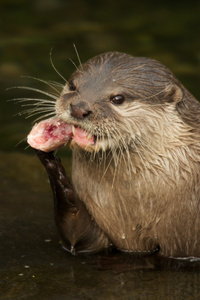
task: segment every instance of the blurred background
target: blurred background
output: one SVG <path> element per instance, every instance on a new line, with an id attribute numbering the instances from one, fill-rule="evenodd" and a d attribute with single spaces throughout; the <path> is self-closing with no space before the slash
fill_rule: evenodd
<path id="1" fill-rule="evenodd" d="M 53 47 L 52 59 L 56 67 L 64 77 L 68 78 L 75 68 L 69 58 L 78 64 L 78 60 L 73 45 L 77 47 L 81 61 L 84 62 L 93 56 L 106 51 L 121 51 L 137 56 L 146 56 L 157 59 L 169 67 L 186 87 L 200 100 L 200 93 L 199 85 L 200 79 L 200 1 L 177 0 L 159 1 L 154 0 L 150 1 L 119 0 L 115 1 L 103 0 L 17 0 L 0 0 L 0 123 L 1 151 L 23 151 L 26 146 L 26 142 L 16 146 L 21 140 L 25 138 L 31 127 L 34 118 L 26 120 L 24 116 L 15 116 L 15 114 L 23 110 L 20 106 L 6 100 L 21 97 L 34 97 L 39 96 L 25 90 L 15 89 L 4 91 L 8 88 L 15 86 L 27 86 L 39 88 L 47 91 L 48 87 L 28 78 L 21 76 L 31 76 L 51 81 L 56 81 L 63 84 L 63 80 L 59 77 L 53 69 L 50 62 L 50 52 Z M 29 148 L 26 153 L 30 152 Z"/>

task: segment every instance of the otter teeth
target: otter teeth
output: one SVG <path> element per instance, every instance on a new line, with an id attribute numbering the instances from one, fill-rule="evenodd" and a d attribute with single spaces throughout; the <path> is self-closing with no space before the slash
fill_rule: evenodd
<path id="1" fill-rule="evenodd" d="M 73 124 L 72 126 L 72 132 L 74 136 L 75 134 L 75 128 Z"/>
<path id="2" fill-rule="evenodd" d="M 81 127 L 74 125 L 72 125 L 72 132 L 73 136 L 76 136 L 77 135 L 76 130 L 76 128 L 80 128 L 81 129 L 87 133 L 87 136 L 85 136 L 87 140 L 91 140 L 93 136 L 93 134 L 84 129 L 81 128 Z"/>
<path id="3" fill-rule="evenodd" d="M 91 133 L 88 133 L 87 139 L 90 140 L 93 136 Z"/>

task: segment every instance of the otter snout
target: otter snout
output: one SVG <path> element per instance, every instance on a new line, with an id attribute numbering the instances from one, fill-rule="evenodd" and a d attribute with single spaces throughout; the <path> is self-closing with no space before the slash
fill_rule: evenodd
<path id="1" fill-rule="evenodd" d="M 88 117 L 92 112 L 92 111 L 85 107 L 84 106 L 83 104 L 75 105 L 74 104 L 70 104 L 71 116 L 75 117 L 74 118 L 82 120 Z"/>

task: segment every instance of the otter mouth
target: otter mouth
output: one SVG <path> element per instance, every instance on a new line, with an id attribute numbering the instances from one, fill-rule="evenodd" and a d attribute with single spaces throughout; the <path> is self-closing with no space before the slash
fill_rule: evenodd
<path id="1" fill-rule="evenodd" d="M 81 147 L 87 149 L 87 147 L 95 146 L 97 138 L 95 135 L 93 135 L 84 129 L 77 125 L 71 125 L 72 127 L 72 132 L 73 134 L 71 140 L 71 145 L 76 144 Z"/>
<path id="2" fill-rule="evenodd" d="M 84 129 L 77 125 L 70 124 L 56 119 L 57 118 L 49 118 L 51 119 L 44 120 L 40 122 L 35 124 L 28 136 L 27 139 L 28 144 L 33 148 L 44 151 L 44 152 L 48 152 L 56 150 L 61 147 L 66 145 L 70 142 L 70 147 L 76 146 L 76 145 L 86 150 L 90 149 L 90 152 L 95 146 L 97 138 L 93 135 Z"/>

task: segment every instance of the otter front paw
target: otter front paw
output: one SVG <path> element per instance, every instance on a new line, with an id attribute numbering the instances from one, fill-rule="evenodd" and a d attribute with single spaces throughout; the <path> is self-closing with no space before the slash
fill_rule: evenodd
<path id="1" fill-rule="evenodd" d="M 60 172 L 58 173 L 62 173 L 65 174 L 65 171 L 61 163 L 61 159 L 54 156 L 54 151 L 50 152 L 44 152 L 40 150 L 36 150 L 35 148 L 35 151 L 42 164 L 43 164 L 46 169 L 48 173 L 55 172 L 59 170 Z"/>
<path id="2" fill-rule="evenodd" d="M 68 178 L 62 165 L 60 159 L 56 158 L 55 157 L 53 152 L 48 153 L 38 150 L 36 150 L 37 155 L 46 169 L 49 176 L 51 187 L 53 191 L 54 197 L 55 221 L 63 243 L 63 247 L 73 254 L 97 252 L 105 248 L 109 247 L 110 243 L 105 235 L 92 219 L 83 202 L 79 199 L 74 190 L 73 186 Z"/>

